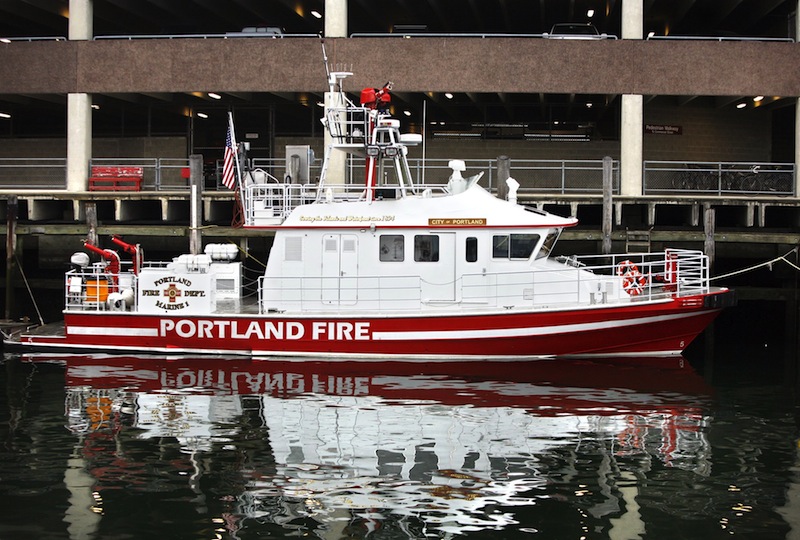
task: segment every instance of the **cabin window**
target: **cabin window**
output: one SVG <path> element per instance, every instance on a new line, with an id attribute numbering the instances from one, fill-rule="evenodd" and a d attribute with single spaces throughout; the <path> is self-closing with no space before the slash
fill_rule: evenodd
<path id="1" fill-rule="evenodd" d="M 466 237 L 466 262 L 476 262 L 478 258 L 478 241 L 476 237 Z"/>
<path id="2" fill-rule="evenodd" d="M 417 262 L 435 262 L 439 261 L 439 237 L 436 235 L 416 235 L 414 238 L 414 260 Z"/>
<path id="3" fill-rule="evenodd" d="M 385 262 L 400 262 L 404 261 L 404 239 L 403 235 L 381 235 L 379 241 L 379 260 Z"/>
<path id="4" fill-rule="evenodd" d="M 493 235 L 493 258 L 500 259 L 528 259 L 531 255 L 540 237 L 536 234 L 512 234 L 508 235 Z"/>
<path id="5" fill-rule="evenodd" d="M 552 251 L 553 248 L 559 235 L 559 229 L 554 229 L 547 235 L 544 241 L 542 246 L 536 256 L 537 259 L 548 257 Z"/>

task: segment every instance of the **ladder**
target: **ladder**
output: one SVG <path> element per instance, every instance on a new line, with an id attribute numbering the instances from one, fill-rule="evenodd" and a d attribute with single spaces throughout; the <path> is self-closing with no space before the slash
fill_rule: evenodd
<path id="1" fill-rule="evenodd" d="M 626 230 L 626 252 L 631 253 L 649 253 L 651 250 L 651 229 L 646 230 Z"/>

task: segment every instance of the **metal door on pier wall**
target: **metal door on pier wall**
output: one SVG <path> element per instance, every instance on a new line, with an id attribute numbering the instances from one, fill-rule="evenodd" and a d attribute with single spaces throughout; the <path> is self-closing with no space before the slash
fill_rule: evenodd
<path id="1" fill-rule="evenodd" d="M 357 249 L 358 243 L 357 236 L 346 234 L 328 234 L 322 238 L 322 260 L 320 291 L 322 304 L 355 304 L 358 299 L 358 270 Z"/>

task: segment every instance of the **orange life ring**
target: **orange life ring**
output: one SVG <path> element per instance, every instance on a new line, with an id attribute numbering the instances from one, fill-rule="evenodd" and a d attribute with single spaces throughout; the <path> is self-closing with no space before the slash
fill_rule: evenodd
<path id="1" fill-rule="evenodd" d="M 618 264 L 618 268 L 617 272 L 618 276 L 623 276 L 630 272 L 641 274 L 638 268 L 632 261 L 628 260 L 624 260 Z"/>
<path id="2" fill-rule="evenodd" d="M 643 275 L 632 261 L 629 260 L 625 260 L 619 263 L 617 271 L 618 275 L 623 278 L 622 283 L 623 288 L 629 295 L 634 296 L 642 294 L 648 282 L 647 277 Z"/>
<path id="3" fill-rule="evenodd" d="M 623 288 L 629 295 L 634 296 L 642 294 L 647 284 L 647 278 L 637 271 L 632 273 L 632 271 L 625 274 L 622 282 Z"/>

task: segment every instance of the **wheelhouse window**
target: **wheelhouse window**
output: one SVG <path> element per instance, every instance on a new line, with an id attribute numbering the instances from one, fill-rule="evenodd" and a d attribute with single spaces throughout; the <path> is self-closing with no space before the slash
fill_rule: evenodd
<path id="1" fill-rule="evenodd" d="M 404 261 L 404 235 L 381 235 L 379 239 L 379 260 L 383 262 L 400 262 Z"/>
<path id="2" fill-rule="evenodd" d="M 478 241 L 476 237 L 467 237 L 465 246 L 466 250 L 466 262 L 476 262 L 478 258 Z"/>
<path id="3" fill-rule="evenodd" d="M 414 238 L 414 260 L 417 262 L 435 262 L 439 261 L 439 237 L 436 235 L 416 235 Z"/>
<path id="4" fill-rule="evenodd" d="M 549 256 L 558 238 L 560 233 L 559 229 L 554 229 L 549 232 L 544 241 L 542 246 L 536 256 L 537 260 L 538 259 L 544 258 Z"/>
<path id="5" fill-rule="evenodd" d="M 540 236 L 536 234 L 512 234 L 508 235 L 493 235 L 493 258 L 498 259 L 529 259 L 539 240 Z"/>

